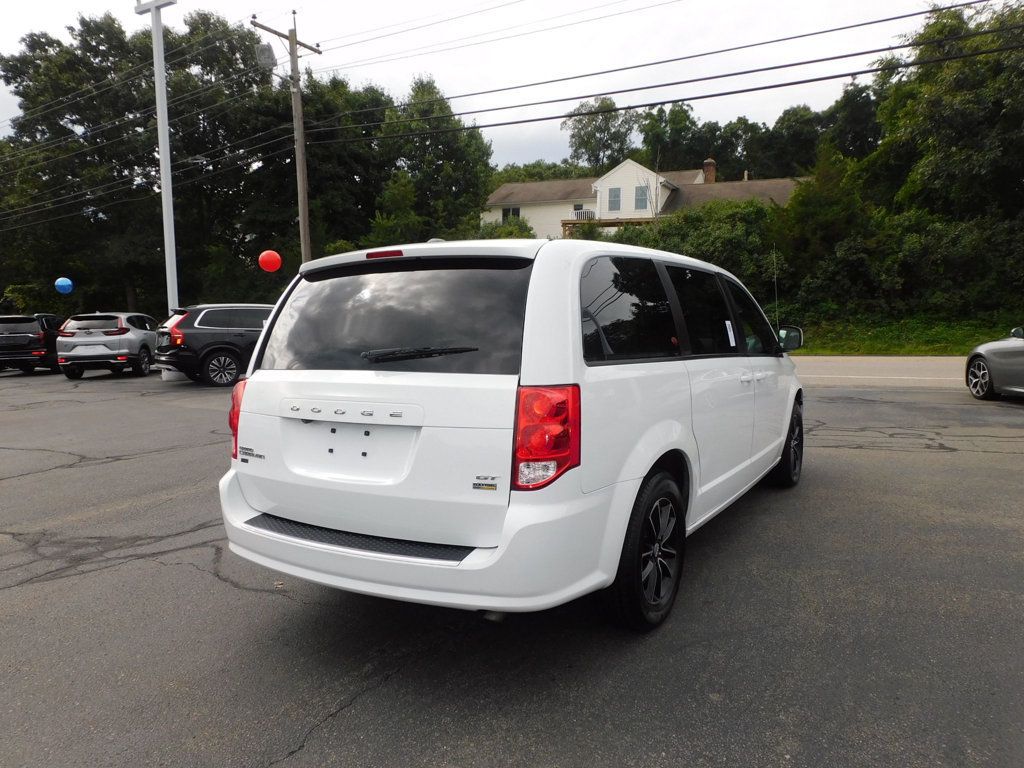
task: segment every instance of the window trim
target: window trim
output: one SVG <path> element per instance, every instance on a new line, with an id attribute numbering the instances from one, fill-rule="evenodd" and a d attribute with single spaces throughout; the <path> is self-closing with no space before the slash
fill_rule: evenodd
<path id="1" fill-rule="evenodd" d="M 634 211 L 643 211 L 645 212 L 650 208 L 649 201 L 648 189 L 646 185 L 636 185 L 634 189 Z M 644 203 L 643 207 L 638 206 L 638 199 L 641 192 L 643 193 Z"/>
<path id="2" fill-rule="evenodd" d="M 609 187 L 607 196 L 608 212 L 621 212 L 621 187 Z M 612 192 L 617 193 L 614 208 L 612 205 Z"/>

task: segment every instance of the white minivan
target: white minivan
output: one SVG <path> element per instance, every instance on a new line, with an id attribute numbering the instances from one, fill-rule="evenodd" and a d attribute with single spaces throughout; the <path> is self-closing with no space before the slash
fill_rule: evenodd
<path id="1" fill-rule="evenodd" d="M 219 484 L 223 515 L 232 552 L 268 568 L 345 590 L 409 601 L 495 612 L 541 610 L 603 588 L 617 619 L 642 631 L 661 624 L 670 611 L 680 585 L 685 538 L 767 475 L 779 485 L 794 486 L 800 478 L 803 451 L 802 390 L 786 351 L 802 344 L 801 329 L 786 326 L 777 336 L 753 298 L 732 275 L 712 265 L 672 253 L 583 240 L 432 242 L 342 254 L 306 263 L 280 299 L 261 336 L 246 379 L 237 384 L 231 399 L 232 466 Z"/>

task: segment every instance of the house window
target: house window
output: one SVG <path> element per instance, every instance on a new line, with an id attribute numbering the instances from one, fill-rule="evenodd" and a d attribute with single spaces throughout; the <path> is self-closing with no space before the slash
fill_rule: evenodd
<path id="1" fill-rule="evenodd" d="M 621 188 L 609 188 L 608 193 L 608 211 L 619 211 L 621 208 Z"/>
<path id="2" fill-rule="evenodd" d="M 502 209 L 502 223 L 507 223 L 510 218 L 520 218 L 520 207 L 506 207 Z"/>
<path id="3" fill-rule="evenodd" d="M 647 186 L 635 186 L 635 200 L 634 209 L 638 211 L 644 211 L 648 208 Z"/>
<path id="4" fill-rule="evenodd" d="M 575 211 L 582 211 L 583 209 L 583 204 L 574 204 L 573 209 Z"/>

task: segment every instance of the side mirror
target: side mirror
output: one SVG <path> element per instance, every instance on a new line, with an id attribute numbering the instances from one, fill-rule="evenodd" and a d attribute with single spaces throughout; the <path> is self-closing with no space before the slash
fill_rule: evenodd
<path id="1" fill-rule="evenodd" d="M 778 338 L 783 351 L 789 352 L 798 349 L 803 346 L 803 332 L 801 328 L 795 326 L 783 325 L 779 327 Z"/>
<path id="2" fill-rule="evenodd" d="M 1017 338 L 1024 339 L 1024 327 L 1014 327 L 1010 333 L 1011 337 Z"/>

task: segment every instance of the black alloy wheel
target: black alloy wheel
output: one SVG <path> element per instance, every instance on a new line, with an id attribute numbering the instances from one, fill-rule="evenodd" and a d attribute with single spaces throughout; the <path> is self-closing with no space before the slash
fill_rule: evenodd
<path id="1" fill-rule="evenodd" d="M 796 486 L 799 482 L 801 477 L 804 453 L 804 434 L 802 416 L 802 404 L 798 401 L 793 404 L 793 410 L 780 461 L 772 471 L 769 476 L 771 483 L 779 487 L 788 488 Z"/>
<path id="2" fill-rule="evenodd" d="M 80 366 L 73 365 L 63 366 L 63 374 L 70 380 L 77 380 L 82 378 L 84 371 Z"/>
<path id="3" fill-rule="evenodd" d="M 681 490 L 676 480 L 668 472 L 659 471 L 647 478 L 638 493 L 627 528 L 616 579 L 606 592 L 607 603 L 616 622 L 640 632 L 647 632 L 659 626 L 671 612 L 681 581 L 685 544 L 685 507 Z"/>
<path id="4" fill-rule="evenodd" d="M 206 382 L 214 386 L 230 386 L 237 382 L 241 372 L 239 360 L 236 355 L 228 351 L 216 351 L 206 358 L 203 365 L 203 377 Z"/>

